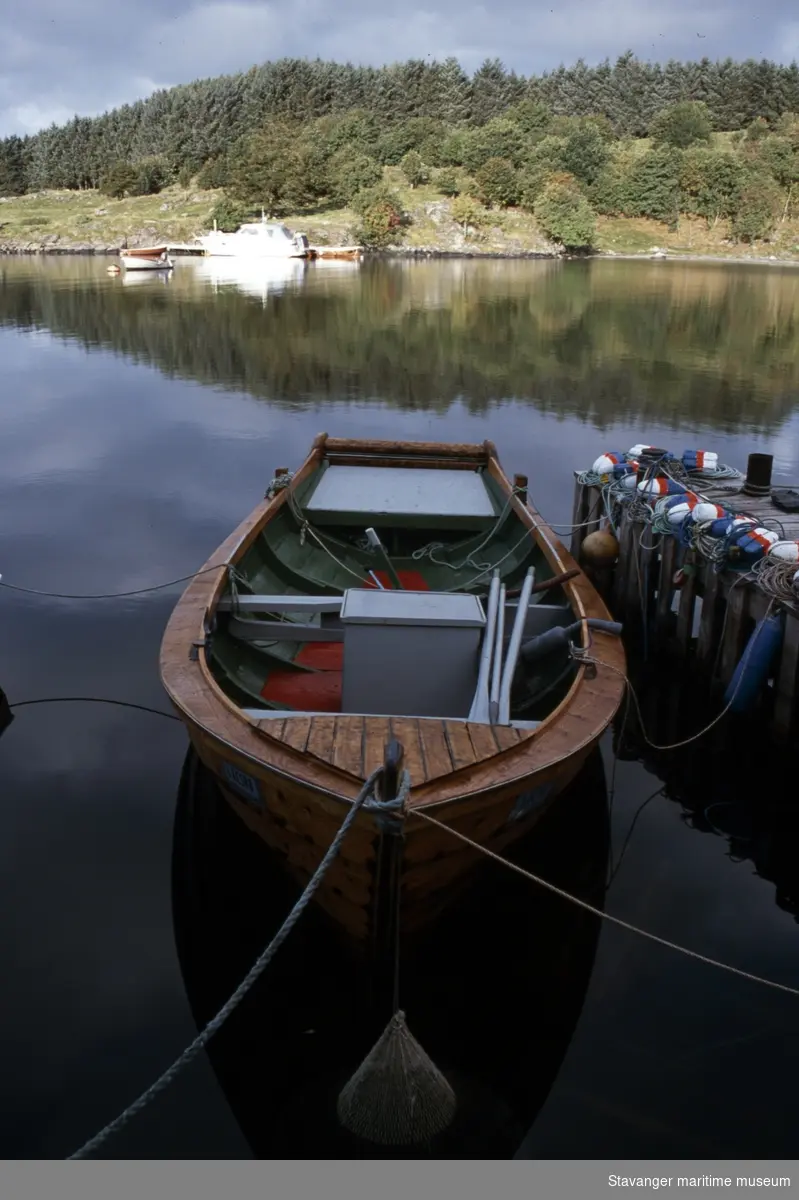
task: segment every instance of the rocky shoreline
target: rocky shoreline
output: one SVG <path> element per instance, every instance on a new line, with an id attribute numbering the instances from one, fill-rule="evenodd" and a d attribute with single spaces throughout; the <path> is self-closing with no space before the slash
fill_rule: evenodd
<path id="1" fill-rule="evenodd" d="M 0 243 L 0 256 L 39 255 L 51 255 L 120 256 L 120 246 L 103 246 L 88 244 L 70 244 L 64 245 L 40 243 Z"/>
<path id="2" fill-rule="evenodd" d="M 799 258 L 790 258 L 773 255 L 732 255 L 677 253 L 654 247 L 650 250 L 637 253 L 625 253 L 609 250 L 598 250 L 582 254 L 571 254 L 561 251 L 510 249 L 506 250 L 470 248 L 448 249 L 431 246 L 416 247 L 394 246 L 381 250 L 366 251 L 364 257 L 371 259 L 440 260 L 523 260 L 616 259 L 622 261 L 661 260 L 747 265 L 756 264 L 774 266 L 799 266 Z M 0 244 L 0 256 L 76 256 L 119 257 L 121 246 L 86 243 L 9 242 Z M 184 251 L 174 251 L 174 258 L 195 257 Z"/>
<path id="3" fill-rule="evenodd" d="M 398 246 L 380 250 L 365 250 L 365 257 L 374 258 L 495 259 L 547 259 L 565 257 L 559 252 L 511 250 L 506 251 L 470 249 L 451 250 L 435 247 L 406 247 Z M 122 247 L 90 244 L 0 243 L 0 256 L 42 255 L 107 256 L 118 257 Z M 170 251 L 173 257 L 178 258 L 195 256 L 184 251 Z"/>

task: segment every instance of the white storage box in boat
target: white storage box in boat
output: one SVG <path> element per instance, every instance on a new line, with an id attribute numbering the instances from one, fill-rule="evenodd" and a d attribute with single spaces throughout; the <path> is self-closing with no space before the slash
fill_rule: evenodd
<path id="1" fill-rule="evenodd" d="M 480 645 L 486 619 L 480 600 L 474 595 L 392 590 L 350 589 L 345 594 L 340 617 L 345 628 L 342 688 L 342 712 L 391 716 L 468 717 L 476 684 Z"/>

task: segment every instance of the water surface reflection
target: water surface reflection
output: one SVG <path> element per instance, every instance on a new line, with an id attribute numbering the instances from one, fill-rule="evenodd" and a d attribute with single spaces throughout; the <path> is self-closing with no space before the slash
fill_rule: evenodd
<path id="1" fill-rule="evenodd" d="M 275 466 L 297 464 L 320 428 L 341 436 L 494 440 L 507 470 L 528 472 L 535 501 L 551 521 L 569 524 L 572 469 L 589 465 L 600 451 L 644 440 L 680 449 L 703 444 L 739 468 L 753 449 L 774 453 L 780 481 L 799 481 L 796 426 L 798 274 L 787 270 L 669 263 L 371 263 L 352 270 L 313 266 L 262 295 L 201 279 L 195 262 L 180 261 L 170 282 L 127 286 L 98 259 L 0 261 L 0 568 L 5 582 L 61 593 L 116 593 L 175 578 L 196 569 L 260 498 Z M 64 1157 L 130 1102 L 192 1040 L 195 1026 L 172 936 L 171 853 L 175 803 L 186 744 L 180 725 L 128 710 L 66 704 L 23 709 L 0 739 L 2 903 L 0 951 L 6 972 L 0 1153 L 7 1157 Z M 792 1155 L 785 1088 L 799 1067 L 793 999 L 732 979 L 605 926 L 574 1040 L 521 1153 L 544 1156 Z M 660 795 L 643 810 L 605 903 L 608 911 L 740 967 L 797 985 L 792 797 L 759 742 L 740 735 L 724 772 L 708 758 L 694 812 L 719 793 L 736 804 L 709 814 L 720 832 L 692 830 L 676 800 Z M 160 636 L 181 587 L 120 600 L 54 600 L 0 589 L 0 679 L 11 700 L 78 694 L 114 697 L 164 707 L 156 668 Z M 115 1157 L 232 1157 L 253 1153 L 208 1063 L 199 1063 L 108 1148 Z M 637 755 L 618 765 L 612 824 L 616 853 L 640 805 L 661 781 Z M 548 1037 L 509 987 L 504 1010 L 525 1034 Z M 751 858 L 731 863 L 724 821 L 736 823 L 736 858 L 748 836 Z M 747 778 L 736 765 L 745 752 L 760 769 Z M 535 910 L 519 897 L 519 920 L 530 921 Z M 538 999 L 549 1004 L 543 972 Z"/>

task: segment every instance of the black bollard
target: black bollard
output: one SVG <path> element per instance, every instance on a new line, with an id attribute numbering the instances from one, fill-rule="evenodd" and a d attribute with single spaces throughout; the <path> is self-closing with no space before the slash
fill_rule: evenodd
<path id="1" fill-rule="evenodd" d="M 746 477 L 742 489 L 742 493 L 753 496 L 768 496 L 770 492 L 773 464 L 773 455 L 761 453 L 751 453 L 748 458 Z"/>

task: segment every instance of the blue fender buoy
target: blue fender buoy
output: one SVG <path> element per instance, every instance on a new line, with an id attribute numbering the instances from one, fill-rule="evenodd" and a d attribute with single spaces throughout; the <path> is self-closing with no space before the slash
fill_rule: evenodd
<path id="1" fill-rule="evenodd" d="M 725 705 L 730 705 L 729 711 L 740 714 L 750 710 L 768 679 L 769 672 L 782 644 L 784 628 L 784 614 L 773 613 L 759 621 L 754 628 L 724 695 Z"/>

